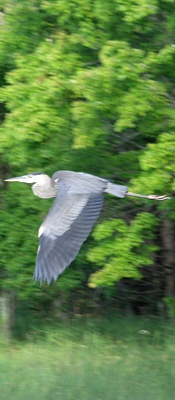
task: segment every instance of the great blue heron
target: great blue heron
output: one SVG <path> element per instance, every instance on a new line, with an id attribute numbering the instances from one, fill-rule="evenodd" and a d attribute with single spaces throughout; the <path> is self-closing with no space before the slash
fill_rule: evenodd
<path id="1" fill-rule="evenodd" d="M 127 191 L 127 187 L 115 184 L 105 179 L 85 173 L 68 171 L 57 171 L 51 178 L 47 175 L 39 172 L 35 172 L 27 175 L 6 179 L 6 181 L 13 182 L 35 183 L 32 186 L 33 193 L 40 198 L 47 198 L 56 197 L 56 198 L 48 214 L 39 229 L 39 244 L 34 275 L 35 281 L 40 280 L 41 285 L 46 280 L 49 285 L 52 280 L 56 280 L 66 267 L 74 260 L 80 249 L 83 243 L 87 238 L 101 211 L 103 203 L 103 193 L 105 192 L 121 198 L 129 196 L 145 197 L 151 199 L 163 200 L 169 198 L 166 196 L 157 196 L 153 195 L 149 196 L 138 195 Z"/>

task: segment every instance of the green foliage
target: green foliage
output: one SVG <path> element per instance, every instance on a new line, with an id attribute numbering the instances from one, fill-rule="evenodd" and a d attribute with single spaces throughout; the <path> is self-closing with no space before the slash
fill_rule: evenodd
<path id="1" fill-rule="evenodd" d="M 170 131 L 169 133 L 164 133 L 160 134 L 157 142 L 149 144 L 148 145 L 146 150 L 140 158 L 140 162 L 142 171 L 139 178 L 135 181 L 133 181 L 133 185 L 136 184 L 136 189 L 143 190 L 143 188 L 148 192 L 156 191 L 160 192 L 166 188 L 166 193 L 170 193 L 174 192 L 175 188 L 175 178 L 174 180 L 175 162 L 174 155 L 175 151 L 175 147 L 174 132 Z"/>
<path id="2" fill-rule="evenodd" d="M 164 299 L 164 303 L 167 309 L 167 315 L 170 317 L 168 318 L 174 319 L 175 317 L 175 298 L 173 297 L 167 297 L 165 298 Z"/>
<path id="3" fill-rule="evenodd" d="M 153 243 L 155 229 L 157 226 L 157 221 L 156 217 L 148 213 L 140 213 L 131 223 L 129 227 L 123 220 L 110 220 L 101 224 L 95 229 L 94 234 L 95 239 L 100 242 L 98 246 L 89 251 L 88 258 L 90 261 L 95 262 L 99 265 L 104 265 L 103 269 L 91 275 L 89 283 L 90 287 L 114 285 L 116 281 L 117 281 L 124 277 L 137 279 L 141 277 L 141 275 L 138 268 L 148 265 L 152 265 L 153 261 L 151 257 L 152 253 L 158 250 L 158 249 Z"/>
<path id="4" fill-rule="evenodd" d="M 129 185 L 131 189 L 147 194 L 151 193 L 170 194 L 175 190 L 174 178 L 175 126 L 174 108 L 175 96 L 174 91 L 175 13 L 173 0 L 127 0 L 110 0 L 88 0 L 84 3 L 80 0 L 30 0 L 3 0 L 0 9 L 0 94 L 2 106 L 0 112 L 0 174 L 2 178 L 36 170 L 42 170 L 50 174 L 59 169 L 68 169 L 88 172 L 108 178 L 118 183 Z M 141 276 L 140 268 L 152 264 L 157 248 L 161 246 L 160 222 L 165 214 L 174 220 L 175 213 L 173 201 L 155 204 L 144 201 L 107 199 L 105 203 L 104 212 L 91 240 L 90 245 L 86 244 L 82 253 L 58 284 L 62 293 L 84 289 L 89 278 L 90 286 L 111 285 L 124 277 L 137 278 Z M 57 298 L 59 288 L 55 284 L 48 290 L 33 284 L 31 279 L 37 246 L 36 237 L 37 230 L 52 203 L 34 198 L 27 187 L 9 185 L 1 187 L 0 200 L 0 229 L 1 233 L 0 250 L 1 279 L 0 286 L 7 290 L 14 290 L 16 298 L 26 300 L 32 297 L 43 301 Z M 86 251 L 90 261 L 94 263 L 91 272 L 85 256 Z M 155 239 L 156 228 L 159 233 Z"/>

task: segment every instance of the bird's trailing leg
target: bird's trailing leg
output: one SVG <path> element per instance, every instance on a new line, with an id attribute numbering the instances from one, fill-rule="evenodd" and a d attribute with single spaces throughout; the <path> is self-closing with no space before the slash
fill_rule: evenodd
<path id="1" fill-rule="evenodd" d="M 162 200 L 160 201 L 165 200 L 169 200 L 172 198 L 166 195 L 161 195 L 163 196 L 157 195 L 143 195 L 130 192 L 127 191 L 126 194 L 126 196 L 136 197 L 143 198 L 151 200 L 160 200 L 158 201 Z"/>

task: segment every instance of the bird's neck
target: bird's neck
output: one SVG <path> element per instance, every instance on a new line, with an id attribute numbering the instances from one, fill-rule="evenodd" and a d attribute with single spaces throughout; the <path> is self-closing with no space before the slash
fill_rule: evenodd
<path id="1" fill-rule="evenodd" d="M 35 195 L 41 198 L 49 198 L 56 197 L 57 189 L 52 180 L 49 176 L 45 175 L 43 183 L 42 182 L 38 183 L 36 183 L 32 186 L 32 190 L 34 194 Z"/>

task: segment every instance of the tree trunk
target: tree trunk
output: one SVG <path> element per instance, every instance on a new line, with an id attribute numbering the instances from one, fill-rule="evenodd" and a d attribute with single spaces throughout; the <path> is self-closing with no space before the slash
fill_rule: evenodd
<path id="1" fill-rule="evenodd" d="M 172 223 L 170 220 L 166 219 L 162 221 L 162 230 L 161 230 L 163 246 L 163 261 L 165 277 L 165 297 L 174 297 L 175 293 L 174 291 L 175 287 L 175 269 L 174 254 L 175 256 L 174 247 L 174 242 L 175 244 L 174 237 Z"/>
<path id="2" fill-rule="evenodd" d="M 0 303 L 1 323 L 1 336 L 3 341 L 7 343 L 9 342 L 12 336 L 12 329 L 14 325 L 14 297 L 12 292 L 8 293 L 4 292 L 1 292 L 0 297 Z"/>

